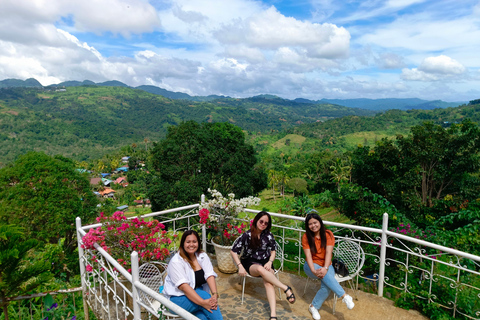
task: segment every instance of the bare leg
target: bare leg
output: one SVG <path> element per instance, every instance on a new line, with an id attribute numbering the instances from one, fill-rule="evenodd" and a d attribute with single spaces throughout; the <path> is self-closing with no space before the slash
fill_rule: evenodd
<path id="1" fill-rule="evenodd" d="M 264 285 L 266 290 L 267 300 L 268 300 L 271 311 L 270 310 L 271 317 L 276 317 L 276 302 L 275 287 L 270 283 L 264 280 Z"/>
<path id="2" fill-rule="evenodd" d="M 284 291 L 287 289 L 287 285 L 284 284 L 280 282 L 278 278 L 274 275 L 273 270 L 271 272 L 266 270 L 263 266 L 257 264 L 253 264 L 250 268 L 250 274 L 255 277 L 261 276 L 264 281 L 278 287 Z"/>

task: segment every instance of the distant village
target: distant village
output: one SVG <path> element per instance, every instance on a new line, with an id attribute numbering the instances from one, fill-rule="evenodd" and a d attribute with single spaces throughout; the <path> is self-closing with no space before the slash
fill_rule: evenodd
<path id="1" fill-rule="evenodd" d="M 129 185 L 129 184 L 125 175 L 129 170 L 128 162 L 130 157 L 125 156 L 120 160 L 124 165 L 115 169 L 110 173 L 100 173 L 101 177 L 96 177 L 90 178 L 90 186 L 94 189 L 93 193 L 99 198 L 116 200 L 115 195 L 117 191 L 113 189 L 113 185 L 121 186 L 126 189 Z M 142 207 L 147 207 L 151 206 L 150 199 L 139 199 L 134 201 L 135 206 Z M 118 210 L 123 211 L 127 210 L 129 206 L 125 204 L 117 207 Z M 80 172 L 82 172 L 94 173 L 85 169 L 76 169 Z M 102 204 L 98 204 L 99 208 Z M 141 164 L 142 167 L 145 164 Z"/>

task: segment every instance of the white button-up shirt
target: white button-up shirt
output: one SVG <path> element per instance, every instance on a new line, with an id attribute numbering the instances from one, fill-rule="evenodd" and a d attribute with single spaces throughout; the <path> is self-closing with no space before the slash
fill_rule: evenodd
<path id="1" fill-rule="evenodd" d="M 167 275 L 165 281 L 163 292 L 166 297 L 175 296 L 181 296 L 185 293 L 177 287 L 186 282 L 190 287 L 195 288 L 195 272 L 187 261 L 181 257 L 179 253 L 177 252 L 170 261 L 167 268 Z M 205 276 L 205 280 L 212 276 L 217 277 L 217 274 L 214 272 L 212 264 L 207 254 L 203 252 L 199 253 L 196 253 L 197 260 L 204 272 Z M 209 288 L 208 283 L 204 283 L 202 290 L 209 292 Z"/>

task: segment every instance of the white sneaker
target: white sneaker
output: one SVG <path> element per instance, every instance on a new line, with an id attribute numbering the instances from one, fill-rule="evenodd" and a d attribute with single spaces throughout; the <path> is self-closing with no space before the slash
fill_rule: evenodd
<path id="1" fill-rule="evenodd" d="M 312 305 L 310 305 L 309 308 L 310 313 L 311 313 L 314 320 L 320 320 L 321 318 L 321 317 L 317 309 Z"/>
<path id="2" fill-rule="evenodd" d="M 347 294 L 342 300 L 342 302 L 346 304 L 347 308 L 350 310 L 354 308 L 354 304 L 355 305 L 351 296 Z"/>

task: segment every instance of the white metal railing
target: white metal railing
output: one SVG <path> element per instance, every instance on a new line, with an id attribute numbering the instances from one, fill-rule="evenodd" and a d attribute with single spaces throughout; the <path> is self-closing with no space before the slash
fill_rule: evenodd
<path id="1" fill-rule="evenodd" d="M 359 243 L 366 254 L 365 264 L 355 281 L 365 290 L 376 292 L 381 298 L 386 292 L 390 297 L 398 299 L 401 293 L 424 301 L 429 304 L 434 303 L 450 312 L 452 317 L 457 318 L 480 319 L 480 257 L 394 232 L 388 230 L 388 214 L 384 213 L 381 229 L 323 221 L 334 232 L 336 239 L 349 239 Z M 178 313 L 185 319 L 196 319 L 195 317 L 163 297 L 142 285 L 138 280 L 138 259 L 132 255 L 132 270 L 131 275 L 99 246 L 96 252 L 81 249 L 81 238 L 86 234 L 85 230 L 101 225 L 82 226 L 77 217 L 77 231 L 79 242 L 80 267 L 82 274 L 82 285 L 86 299 L 91 308 L 107 315 L 104 319 L 124 319 L 131 314 L 138 320 L 142 311 L 158 317 L 156 311 L 142 301 L 137 294 L 136 290 L 142 290 L 163 305 Z M 301 244 L 301 238 L 304 232 L 304 218 L 276 213 L 270 213 L 273 221 L 272 231 L 284 253 L 284 268 L 302 274 L 305 261 Z M 193 205 L 144 215 L 139 217 L 154 217 L 175 232 L 193 228 L 202 229 L 202 244 L 205 251 L 210 244 L 207 240 L 205 227 L 199 225 L 197 209 L 199 205 Z M 96 255 L 100 269 L 87 273 L 85 267 L 92 255 Z M 245 209 L 247 213 L 257 214 L 258 210 Z M 175 217 L 166 217 L 173 213 Z"/>

